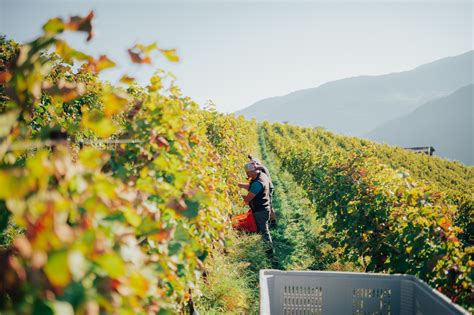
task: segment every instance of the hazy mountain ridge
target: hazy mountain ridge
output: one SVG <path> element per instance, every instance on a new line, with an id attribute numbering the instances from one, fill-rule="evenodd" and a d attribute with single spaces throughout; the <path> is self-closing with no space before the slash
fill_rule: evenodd
<path id="1" fill-rule="evenodd" d="M 367 134 L 367 138 L 376 141 L 404 147 L 423 146 L 432 146 L 436 149 L 435 154 L 439 156 L 459 161 L 467 165 L 474 165 L 473 125 L 474 117 L 474 85 L 471 84 L 462 88 L 447 96 L 429 102 L 421 106 L 412 112 L 399 118 L 390 121 L 379 126 Z"/>
<path id="2" fill-rule="evenodd" d="M 460 55 L 441 59 L 417 67 L 412 70 L 377 76 L 360 76 L 329 82 L 315 88 L 296 91 L 286 95 L 264 99 L 236 113 L 241 114 L 248 118 L 255 118 L 260 121 L 264 120 L 273 121 L 287 121 L 293 124 L 305 126 L 320 126 L 342 134 L 361 136 L 373 130 L 376 126 L 412 111 L 419 106 L 431 100 L 448 95 L 454 91 L 473 82 L 472 74 L 474 55 L 474 51 L 470 51 Z"/>

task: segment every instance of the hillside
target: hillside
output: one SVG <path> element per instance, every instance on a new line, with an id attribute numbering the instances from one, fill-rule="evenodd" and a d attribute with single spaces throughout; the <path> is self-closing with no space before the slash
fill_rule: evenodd
<path id="1" fill-rule="evenodd" d="M 284 96 L 267 98 L 237 112 L 248 118 L 255 118 L 259 121 L 282 122 L 286 121 L 292 124 L 303 126 L 320 126 L 338 133 L 361 136 L 369 132 L 382 123 L 413 111 L 417 107 L 431 100 L 450 94 L 454 91 L 473 82 L 472 73 L 472 68 L 474 57 L 474 51 L 470 51 L 460 55 L 446 58 L 422 65 L 413 70 L 377 76 L 362 76 L 344 79 L 327 83 L 315 88 L 297 91 Z"/>
<path id="2" fill-rule="evenodd" d="M 474 165 L 473 146 L 473 103 L 474 86 L 472 84 L 458 90 L 449 96 L 440 98 L 425 104 L 408 114 L 381 125 L 367 135 L 367 138 L 380 142 L 404 147 L 425 146 L 434 146 L 436 155 L 459 161 L 467 165 Z"/>

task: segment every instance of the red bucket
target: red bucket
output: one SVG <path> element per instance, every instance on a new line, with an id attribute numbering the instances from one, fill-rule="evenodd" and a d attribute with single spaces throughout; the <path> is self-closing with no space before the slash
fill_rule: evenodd
<path id="1" fill-rule="evenodd" d="M 257 232 L 257 228 L 255 220 L 251 210 L 248 211 L 248 212 L 238 215 L 233 218 L 232 219 L 233 228 L 240 231 L 252 233 L 256 233 Z"/>

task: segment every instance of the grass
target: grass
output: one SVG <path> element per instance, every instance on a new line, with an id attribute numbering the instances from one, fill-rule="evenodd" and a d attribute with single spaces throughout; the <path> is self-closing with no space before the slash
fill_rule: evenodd
<path id="1" fill-rule="evenodd" d="M 258 314 L 259 306 L 259 289 L 258 285 L 259 269 L 270 269 L 270 263 L 266 257 L 265 252 L 265 247 L 260 235 L 255 234 L 251 235 L 235 232 L 231 232 L 228 238 L 227 252 L 222 252 L 206 259 L 206 276 L 201 279 L 199 285 L 201 289 L 201 296 L 195 299 L 195 305 L 197 310 L 202 314 Z"/>
<path id="2" fill-rule="evenodd" d="M 267 147 L 263 131 L 259 129 L 259 143 L 263 162 L 270 172 L 275 189 L 273 201 L 273 206 L 277 216 L 277 226 L 272 232 L 275 255 L 279 259 L 280 268 L 284 270 L 321 270 L 344 271 L 362 271 L 362 268 L 344 259 L 341 251 L 332 246 L 329 241 L 332 231 L 325 229 L 326 218 L 319 218 L 314 207 L 308 198 L 306 192 L 297 184 L 292 175 L 280 168 L 278 159 Z"/>

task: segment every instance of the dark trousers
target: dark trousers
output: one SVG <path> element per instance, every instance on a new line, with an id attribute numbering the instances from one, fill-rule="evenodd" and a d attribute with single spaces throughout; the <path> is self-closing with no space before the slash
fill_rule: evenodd
<path id="1" fill-rule="evenodd" d="M 265 210 L 263 211 L 254 212 L 253 214 L 256 222 L 258 232 L 262 235 L 265 241 L 271 246 L 272 242 L 272 241 L 269 229 L 269 224 L 270 210 Z"/>

